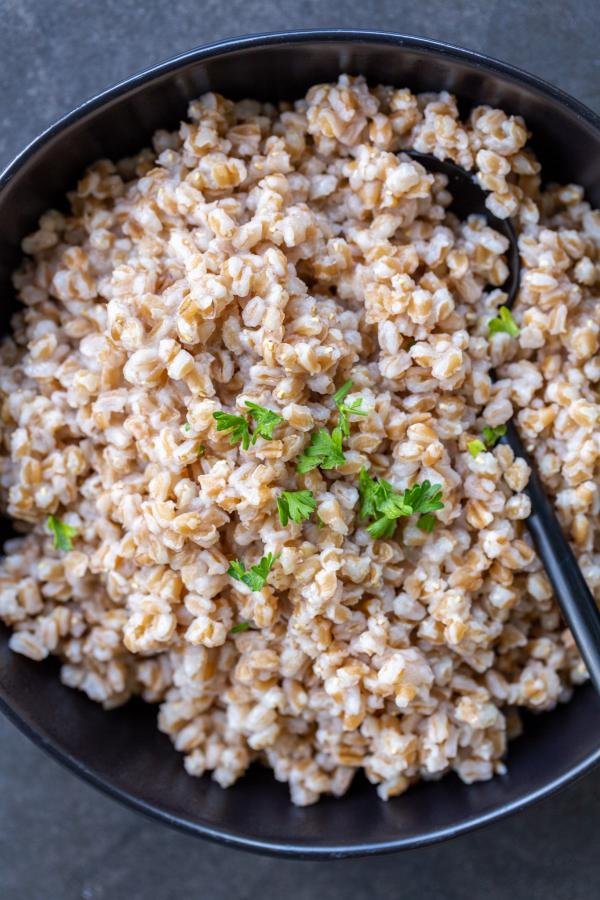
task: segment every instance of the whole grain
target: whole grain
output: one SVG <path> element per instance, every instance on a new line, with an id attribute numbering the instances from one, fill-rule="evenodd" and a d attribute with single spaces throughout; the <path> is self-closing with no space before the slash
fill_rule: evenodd
<path id="1" fill-rule="evenodd" d="M 549 710 L 587 676 L 526 533 L 528 467 L 503 444 L 472 457 L 467 444 L 513 416 L 539 467 L 592 591 L 600 600 L 600 360 L 600 217 L 576 185 L 541 187 L 540 166 L 528 146 L 524 121 L 483 105 L 461 121 L 455 99 L 447 93 L 421 95 L 344 76 L 335 84 L 317 85 L 295 104 L 234 103 L 210 93 L 191 104 L 178 133 L 156 132 L 152 148 L 131 159 L 93 164 L 69 196 L 69 212 L 49 211 L 22 244 L 26 259 L 14 279 L 23 307 L 0 351 L 0 486 L 2 505 L 23 535 L 8 542 L 0 570 L 0 617 L 12 627 L 11 648 L 36 660 L 59 655 L 62 680 L 110 709 L 137 694 L 158 706 L 158 726 L 171 737 L 191 775 L 210 773 L 223 788 L 235 782 L 255 759 L 268 765 L 300 805 L 345 792 L 360 768 L 385 800 L 417 780 L 455 771 L 468 784 L 503 772 L 507 738 L 518 732 L 517 709 Z M 478 218 L 461 222 L 448 212 L 446 181 L 402 154 L 407 147 L 435 154 L 474 171 L 495 215 L 515 217 L 524 273 L 514 314 L 520 335 L 489 334 L 487 325 L 505 299 L 507 241 Z M 362 466 L 400 490 L 425 479 L 442 486 L 444 502 L 431 535 L 403 519 L 393 539 L 373 541 L 358 514 L 358 475 Z M 342 467 L 297 475 L 295 463 L 315 430 L 337 421 L 332 395 L 349 378 L 369 415 L 353 416 Z M 244 412 L 246 401 L 262 404 L 284 417 L 271 440 L 258 439 L 245 450 L 216 429 L 214 411 Z M 282 526 L 276 510 L 280 491 L 312 490 L 318 519 Z M 226 574 L 232 558 L 251 566 L 269 552 L 278 558 L 263 589 L 255 592 Z M 70 551 L 55 549 L 46 521 L 51 514 L 76 530 Z"/>

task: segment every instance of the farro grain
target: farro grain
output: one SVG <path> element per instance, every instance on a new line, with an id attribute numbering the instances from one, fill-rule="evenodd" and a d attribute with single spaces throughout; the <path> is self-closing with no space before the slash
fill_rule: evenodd
<path id="1" fill-rule="evenodd" d="M 385 800 L 419 780 L 455 770 L 467 784 L 502 772 L 506 741 L 519 731 L 517 708 L 550 709 L 587 676 L 525 533 L 527 466 L 503 445 L 472 458 L 466 445 L 487 425 L 498 426 L 515 414 L 593 590 L 600 600 L 600 456 L 599 347 L 600 219 L 576 185 L 540 187 L 539 164 L 528 147 L 525 122 L 488 107 L 477 107 L 463 122 L 449 93 L 420 95 L 343 76 L 336 84 L 315 86 L 294 107 L 230 101 L 211 93 L 192 103 L 178 133 L 156 132 L 152 149 L 115 165 L 104 160 L 91 167 L 70 195 L 70 213 L 47 212 L 22 246 L 26 258 L 13 279 L 23 306 L 0 350 L 0 488 L 3 508 L 29 532 L 8 542 L 0 571 L 0 617 L 13 628 L 10 647 L 38 661 L 53 653 L 62 658 L 62 680 L 110 708 L 137 694 L 159 706 L 159 727 L 170 735 L 190 775 L 211 774 L 225 788 L 259 758 L 289 785 L 294 803 L 313 803 L 324 793 L 342 796 L 361 767 Z M 521 334 L 488 336 L 487 323 L 504 301 L 507 241 L 476 217 L 461 223 L 449 214 L 446 182 L 401 153 L 412 147 L 473 169 L 495 215 L 515 217 L 524 269 L 515 315 Z M 358 517 L 357 475 L 363 465 L 399 489 L 426 478 L 442 485 L 445 504 L 433 534 L 402 523 L 394 540 L 372 541 Z M 314 429 L 335 424 L 334 391 L 349 377 L 369 416 L 353 418 L 343 467 L 297 476 L 294 465 Z M 271 442 L 260 439 L 245 452 L 215 430 L 214 411 L 245 412 L 245 400 L 265 405 L 284 418 Z M 311 489 L 320 519 L 281 527 L 275 505 L 279 491 Z M 280 556 L 267 584 L 256 593 L 226 575 L 233 557 L 254 565 L 266 552 Z M 77 530 L 72 551 L 56 551 L 44 526 L 48 514 L 58 515 Z"/>

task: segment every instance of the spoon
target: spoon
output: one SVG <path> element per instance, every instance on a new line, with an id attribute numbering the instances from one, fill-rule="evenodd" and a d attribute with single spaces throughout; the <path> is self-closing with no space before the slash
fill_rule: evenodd
<path id="1" fill-rule="evenodd" d="M 536 549 L 548 575 L 565 620 L 573 636 L 596 691 L 600 694 L 600 611 L 582 573 L 572 549 L 562 530 L 552 504 L 545 492 L 535 466 L 525 449 L 515 425 L 509 421 L 506 435 L 500 440 L 511 447 L 516 457 L 524 458 L 531 471 L 529 482 L 525 490 L 531 501 L 531 513 L 526 523 Z M 500 219 L 492 214 L 485 204 L 486 194 L 477 184 L 472 174 L 451 162 L 443 161 L 432 155 L 415 151 L 403 151 L 430 172 L 445 174 L 448 179 L 448 188 L 453 198 L 450 208 L 461 221 L 473 214 L 485 217 L 488 225 L 505 236 L 509 242 L 508 262 L 509 276 L 503 288 L 508 297 L 504 305 L 510 308 L 515 300 L 520 284 L 520 259 L 516 232 L 510 219 Z"/>

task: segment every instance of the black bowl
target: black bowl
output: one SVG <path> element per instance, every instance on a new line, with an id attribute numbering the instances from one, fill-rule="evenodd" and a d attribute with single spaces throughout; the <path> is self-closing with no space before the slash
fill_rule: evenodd
<path id="1" fill-rule="evenodd" d="M 546 714 L 528 718 L 525 734 L 510 745 L 507 775 L 468 788 L 454 776 L 421 785 L 384 804 L 365 781 L 359 779 L 343 800 L 326 799 L 304 810 L 291 806 L 286 786 L 275 782 L 270 772 L 256 767 L 234 787 L 224 791 L 208 779 L 189 778 L 168 738 L 156 731 L 154 708 L 136 701 L 109 713 L 58 682 L 56 660 L 37 665 L 8 651 L 6 629 L 0 635 L 0 705 L 31 738 L 92 783 L 139 810 L 191 832 L 242 848 L 295 856 L 332 857 L 391 851 L 447 838 L 521 808 L 566 784 L 600 760 L 600 702 L 589 686 L 577 690 L 572 702 Z M 174 126 L 185 114 L 187 101 L 211 88 L 233 98 L 249 96 L 269 100 L 298 98 L 313 83 L 336 78 L 342 72 L 365 75 L 370 81 L 406 85 L 418 91 L 447 89 L 458 95 L 465 109 L 484 102 L 524 116 L 535 134 L 534 143 L 547 177 L 584 184 L 593 203 L 600 205 L 600 119 L 572 98 L 531 76 L 486 57 L 437 42 L 393 34 L 336 30 L 259 36 L 231 40 L 194 51 L 142 73 L 87 102 L 44 133 L 19 156 L 0 179 L 0 285 L 5 299 L 2 328 L 8 330 L 11 300 L 10 273 L 19 260 L 19 240 L 34 227 L 39 214 L 62 198 L 86 164 L 102 156 L 117 158 L 142 148 L 156 128 Z"/>

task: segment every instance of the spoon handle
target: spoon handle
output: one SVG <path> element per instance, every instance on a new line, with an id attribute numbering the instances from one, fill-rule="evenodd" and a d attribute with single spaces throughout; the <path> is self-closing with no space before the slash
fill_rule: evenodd
<path id="1" fill-rule="evenodd" d="M 565 619 L 587 668 L 591 681 L 600 694 L 600 611 L 591 592 L 588 587 L 574 554 L 562 530 L 553 507 L 546 494 L 535 467 L 526 452 L 515 426 L 510 421 L 504 441 L 509 444 L 515 455 L 525 459 L 532 470 L 526 491 L 531 500 L 532 512 L 526 522 L 536 549 L 548 575 Z"/>

